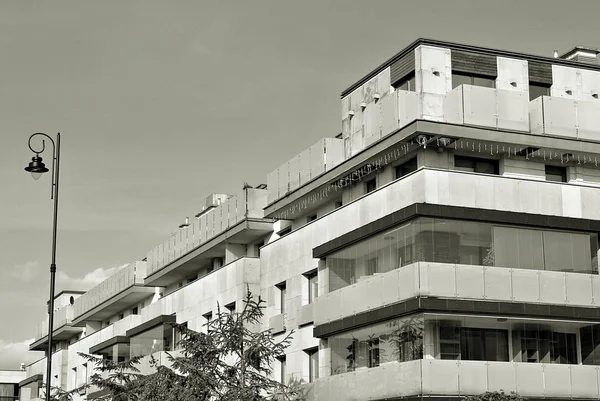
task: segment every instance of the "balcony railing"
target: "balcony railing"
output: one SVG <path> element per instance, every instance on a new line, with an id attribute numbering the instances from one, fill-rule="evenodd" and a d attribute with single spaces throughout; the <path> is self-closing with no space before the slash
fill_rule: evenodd
<path id="1" fill-rule="evenodd" d="M 529 98 L 528 93 L 468 85 L 460 85 L 446 95 L 444 101 L 444 121 L 450 123 L 471 125 L 510 130 L 529 131 Z"/>
<path id="2" fill-rule="evenodd" d="M 67 324 L 71 323 L 74 317 L 74 307 L 70 305 L 65 306 L 65 307 L 58 309 L 54 312 L 53 319 L 53 330 L 56 330 L 61 327 Z M 48 321 L 47 319 L 41 323 L 37 325 L 36 329 L 36 333 L 34 339 L 36 341 L 45 337 L 48 335 Z"/>
<path id="3" fill-rule="evenodd" d="M 296 189 L 342 162 L 344 159 L 343 141 L 341 139 L 329 138 L 324 138 L 312 146 L 283 164 L 267 175 L 268 191 L 268 203 L 271 203 L 288 193 Z"/>
<path id="4" fill-rule="evenodd" d="M 263 208 L 267 205 L 267 190 L 250 188 L 242 191 L 238 194 L 233 196 L 224 202 L 202 214 L 199 218 L 193 219 L 189 226 L 181 229 L 175 233 L 168 239 L 147 253 L 148 276 L 168 265 L 175 260 L 217 236 L 247 218 L 264 218 Z"/>
<path id="5" fill-rule="evenodd" d="M 376 367 L 318 379 L 313 387 L 313 400 L 318 401 L 335 399 L 341 401 L 361 399 L 389 399 L 400 397 L 420 395 L 427 396 L 456 396 L 477 395 L 489 391 L 503 390 L 507 393 L 515 392 L 524 397 L 579 399 L 599 399 L 598 387 L 600 383 L 598 367 L 581 365 L 472 361 L 459 361 L 431 360 L 427 359 L 400 363 L 393 362 Z"/>
<path id="6" fill-rule="evenodd" d="M 570 273 L 497 267 L 418 262 L 389 272 L 368 277 L 354 284 L 318 297 L 314 303 L 315 325 L 322 324 L 358 313 L 366 312 L 418 296 L 522 303 L 563 305 L 596 308 L 600 306 L 600 298 L 593 295 L 600 292 L 600 276 L 595 274 Z"/>
<path id="7" fill-rule="evenodd" d="M 135 284 L 143 285 L 143 279 L 146 274 L 146 262 L 137 261 L 126 266 L 120 269 L 106 280 L 91 289 L 76 299 L 74 307 L 74 317 L 80 316 L 89 311 Z"/>
<path id="8" fill-rule="evenodd" d="M 529 106 L 529 110 L 531 118 L 531 133 L 539 135 L 548 135 L 597 141 L 600 140 L 600 101 L 581 101 L 565 98 L 542 96 L 532 101 Z"/>

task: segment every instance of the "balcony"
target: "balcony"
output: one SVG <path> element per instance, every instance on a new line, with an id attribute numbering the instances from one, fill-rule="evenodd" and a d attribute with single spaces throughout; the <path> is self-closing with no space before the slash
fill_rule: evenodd
<path id="1" fill-rule="evenodd" d="M 269 204 L 286 195 L 288 192 L 293 191 L 325 172 L 336 166 L 344 160 L 343 140 L 339 139 L 329 138 L 324 138 L 298 155 L 283 164 L 267 175 L 268 190 L 268 202 Z"/>
<path id="2" fill-rule="evenodd" d="M 318 379 L 314 384 L 311 399 L 315 401 L 329 400 L 384 399 L 392 399 L 409 396 L 455 396 L 477 395 L 487 391 L 496 391 L 503 390 L 507 393 L 515 392 L 524 397 L 578 399 L 599 399 L 600 372 L 597 366 L 501 362 L 428 360 L 427 359 L 400 363 L 392 362 L 377 367 Z"/>
<path id="3" fill-rule="evenodd" d="M 520 304 L 558 305 L 596 308 L 600 307 L 600 297 L 593 295 L 600 293 L 600 276 L 592 274 L 569 273 L 495 267 L 419 262 L 389 272 L 368 277 L 354 284 L 318 297 L 315 302 L 315 325 L 323 324 L 360 313 L 367 312 L 420 296 L 450 299 L 459 299 L 504 302 Z"/>
<path id="4" fill-rule="evenodd" d="M 572 99 L 546 96 L 542 96 L 534 100 L 530 104 L 529 109 L 531 121 L 531 133 L 539 135 L 545 135 L 596 141 L 600 141 L 600 101 L 580 101 Z"/>
<path id="5" fill-rule="evenodd" d="M 83 330 L 78 327 L 73 327 L 72 322 L 73 320 L 74 310 L 73 306 L 69 305 L 55 311 L 53 317 L 53 341 L 57 341 L 69 339 Z M 30 345 L 30 350 L 34 350 L 43 351 L 47 350 L 48 334 L 48 319 L 36 326 L 36 333 L 34 338 L 34 342 Z"/>
<path id="6" fill-rule="evenodd" d="M 144 287 L 143 281 L 146 271 L 146 263 L 137 261 L 122 268 L 110 277 L 87 292 L 76 299 L 74 306 L 74 314 L 73 325 L 78 326 L 84 326 L 86 321 L 103 321 L 125 309 L 130 306 L 138 303 L 150 295 L 154 293 L 154 288 Z"/>
<path id="7" fill-rule="evenodd" d="M 217 302 L 221 307 L 245 298 L 248 284 L 252 293 L 259 293 L 258 285 L 260 281 L 260 258 L 243 257 L 222 267 L 215 271 L 171 293 L 142 309 L 141 314 L 141 323 L 149 321 L 159 316 L 177 314 L 178 321 L 187 321 L 190 329 L 200 331 L 205 321 L 203 315 L 216 309 Z"/>
<path id="8" fill-rule="evenodd" d="M 257 240 L 272 231 L 273 220 L 264 218 L 263 208 L 267 205 L 267 190 L 250 188 L 230 198 L 204 213 L 187 227 L 181 229 L 164 242 L 149 252 L 147 256 L 148 268 L 147 275 L 144 281 L 145 285 L 165 286 L 186 278 L 197 271 L 200 266 L 210 263 L 211 258 L 222 257 L 225 253 L 225 242 L 233 244 L 245 244 Z"/>
<path id="9" fill-rule="evenodd" d="M 498 129 L 529 132 L 529 100 L 528 93 L 468 85 L 461 85 L 446 94 L 444 101 L 444 121 L 450 123 L 486 127 Z"/>

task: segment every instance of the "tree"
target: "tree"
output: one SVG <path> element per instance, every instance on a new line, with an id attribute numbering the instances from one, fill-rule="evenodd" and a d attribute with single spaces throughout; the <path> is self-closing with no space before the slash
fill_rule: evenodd
<path id="1" fill-rule="evenodd" d="M 242 311 L 238 313 L 222 312 L 219 306 L 215 319 L 205 324 L 206 333 L 201 333 L 188 329 L 186 325 L 172 324 L 182 337 L 177 353 L 168 354 L 169 366 L 160 366 L 155 359 L 150 360 L 155 372 L 149 375 L 142 375 L 136 366 L 139 362 L 139 357 L 126 362 L 115 362 L 84 354 L 79 354 L 93 364 L 97 373 L 91 377 L 90 384 L 104 390 L 106 394 L 95 399 L 118 401 L 143 400 L 150 401 L 240 401 L 297 401 L 306 399 L 302 381 L 293 380 L 286 385 L 270 378 L 275 360 L 283 355 L 291 340 L 291 332 L 281 340 L 276 341 L 270 330 L 259 330 L 265 302 L 259 296 L 256 300 L 248 289 Z"/>
<path id="2" fill-rule="evenodd" d="M 482 394 L 474 396 L 469 396 L 465 397 L 465 401 L 522 401 L 525 399 L 512 391 L 510 394 L 504 394 L 506 393 L 503 390 L 492 392 L 486 392 Z"/>

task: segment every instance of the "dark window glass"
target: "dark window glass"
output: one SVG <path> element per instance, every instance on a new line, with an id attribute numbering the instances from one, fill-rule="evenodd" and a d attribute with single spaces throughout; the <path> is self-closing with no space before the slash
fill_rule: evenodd
<path id="1" fill-rule="evenodd" d="M 550 94 L 550 87 L 548 86 L 543 85 L 539 84 L 534 84 L 530 83 L 529 86 L 529 97 L 530 101 L 535 99 L 541 96 L 549 96 Z"/>
<path id="2" fill-rule="evenodd" d="M 132 313 L 133 315 L 137 315 L 138 313 L 138 307 L 134 307 L 133 309 L 132 307 Z"/>
<path id="3" fill-rule="evenodd" d="M 598 235 L 594 233 L 533 229 L 516 226 L 504 226 L 483 222 L 472 222 L 449 219 L 417 218 L 408 223 L 348 246 L 327 256 L 326 263 L 329 274 L 329 289 L 333 291 L 367 279 L 376 274 L 382 274 L 418 261 L 525 269 L 598 274 Z"/>
<path id="4" fill-rule="evenodd" d="M 469 85 L 478 86 L 482 87 L 495 88 L 495 79 L 487 77 L 472 76 L 467 74 L 453 73 L 452 76 L 452 87 L 453 89 L 461 85 Z"/>
<path id="5" fill-rule="evenodd" d="M 411 91 L 416 91 L 415 81 L 415 77 L 414 74 L 410 74 L 412 75 L 406 77 L 402 80 L 396 85 L 396 89 L 400 90 Z"/>
<path id="6" fill-rule="evenodd" d="M 319 369 L 318 352 L 318 348 L 314 348 L 309 350 L 305 351 L 307 353 L 309 360 L 309 382 L 313 382 L 317 379 L 319 378 Z"/>
<path id="7" fill-rule="evenodd" d="M 574 333 L 569 333 L 555 332 L 536 325 L 525 325 L 524 329 L 513 332 L 513 347 L 517 350 L 516 360 L 521 362 L 536 363 L 577 364 L 576 337 Z"/>
<path id="8" fill-rule="evenodd" d="M 308 281 L 308 303 L 310 303 L 314 302 L 314 301 L 318 295 L 318 275 L 317 271 L 314 272 L 306 275 L 306 277 Z"/>
<path id="9" fill-rule="evenodd" d="M 317 219 L 317 215 L 315 214 L 313 215 L 311 215 L 307 217 L 307 222 L 311 222 Z"/>
<path id="10" fill-rule="evenodd" d="M 278 234 L 281 238 L 282 237 L 291 233 L 292 229 L 292 227 L 290 226 L 287 227 L 279 231 Z"/>
<path id="11" fill-rule="evenodd" d="M 374 191 L 376 188 L 376 178 L 373 178 L 365 183 L 366 189 L 366 193 L 368 193 Z"/>
<path id="12" fill-rule="evenodd" d="M 546 164 L 545 169 L 546 181 L 563 182 L 567 182 L 567 172 L 566 167 L 547 165 Z"/>
<path id="13" fill-rule="evenodd" d="M 396 169 L 396 179 L 401 178 L 408 174 L 417 170 L 417 159 L 416 157 L 404 163 L 397 166 Z"/>
<path id="14" fill-rule="evenodd" d="M 474 172 L 479 173 L 486 174 L 499 175 L 499 164 L 498 160 L 486 159 L 470 157 L 462 156 L 455 156 L 455 169 L 461 171 Z"/>

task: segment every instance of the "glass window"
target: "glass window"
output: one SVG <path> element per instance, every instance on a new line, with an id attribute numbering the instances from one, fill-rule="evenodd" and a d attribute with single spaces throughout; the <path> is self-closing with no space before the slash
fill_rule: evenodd
<path id="1" fill-rule="evenodd" d="M 535 99 L 541 96 L 549 96 L 550 94 L 550 87 L 542 84 L 529 83 L 529 97 L 530 101 Z"/>
<path id="2" fill-rule="evenodd" d="M 317 215 L 315 214 L 311 215 L 310 214 L 307 218 L 307 222 L 311 222 L 317 219 Z"/>
<path id="3" fill-rule="evenodd" d="M 317 271 L 314 272 L 307 275 L 306 276 L 308 280 L 308 303 L 313 303 L 318 295 L 318 275 Z"/>
<path id="4" fill-rule="evenodd" d="M 173 334 L 173 330 L 171 325 L 160 325 L 139 334 L 131 337 L 130 344 L 130 357 L 143 356 L 150 355 L 160 351 L 170 351 L 171 341 Z"/>
<path id="5" fill-rule="evenodd" d="M 385 273 L 418 261 L 541 270 L 572 272 L 589 274 L 598 273 L 598 234 L 524 228 L 516 226 L 501 226 L 483 222 L 471 222 L 449 219 L 418 218 L 408 223 L 378 234 L 326 256 L 326 263 L 329 273 L 329 287 L 331 292 L 364 280 L 374 275 Z"/>
<path id="6" fill-rule="evenodd" d="M 478 86 L 482 87 L 495 88 L 495 79 L 490 78 L 488 77 L 474 76 L 466 74 L 456 73 L 452 73 L 452 87 L 453 89 L 461 85 L 469 85 Z"/>
<path id="7" fill-rule="evenodd" d="M 580 334 L 582 361 L 583 365 L 600 365 L 600 324 L 585 326 L 579 329 Z"/>
<path id="8" fill-rule="evenodd" d="M 395 169 L 396 175 L 396 179 L 402 178 L 403 177 L 417 170 L 417 159 L 416 157 L 402 164 L 398 165 Z"/>
<path id="9" fill-rule="evenodd" d="M 473 157 L 459 156 L 458 155 L 454 157 L 455 165 L 455 169 L 460 171 L 473 172 L 485 174 L 499 175 L 499 164 L 498 160 L 475 158 Z"/>
<path id="10" fill-rule="evenodd" d="M 545 168 L 545 175 L 547 181 L 562 182 L 567 182 L 567 171 L 566 167 L 546 165 Z"/>
<path id="11" fill-rule="evenodd" d="M 396 85 L 396 89 L 400 90 L 411 91 L 416 91 L 415 78 L 414 74 L 410 74 L 412 75 L 407 76 Z"/>
<path id="12" fill-rule="evenodd" d="M 284 282 L 280 284 L 279 283 L 276 287 L 279 294 L 279 299 L 280 313 L 284 314 L 286 311 L 286 283 Z"/>
<path id="13" fill-rule="evenodd" d="M 418 315 L 413 317 L 392 320 L 364 328 L 356 329 L 330 337 L 329 341 L 331 353 L 331 366 L 333 375 L 353 371 L 357 369 L 376 367 L 383 363 L 394 362 L 403 362 L 423 358 L 423 321 L 422 316 Z"/>
<path id="14" fill-rule="evenodd" d="M 318 348 L 314 348 L 305 351 L 308 356 L 309 362 L 309 382 L 314 382 L 319 376 L 319 367 L 318 352 Z"/>
<path id="15" fill-rule="evenodd" d="M 513 330 L 513 347 L 516 352 L 515 360 L 521 362 L 540 363 L 577 364 L 576 337 L 575 333 L 565 333 L 552 330 L 549 326 L 545 325 L 525 324 L 521 330 Z"/>
<path id="16" fill-rule="evenodd" d="M 366 189 L 366 193 L 369 193 L 375 190 L 377 186 L 376 185 L 376 178 L 373 178 L 373 179 L 366 181 L 365 185 Z"/>

